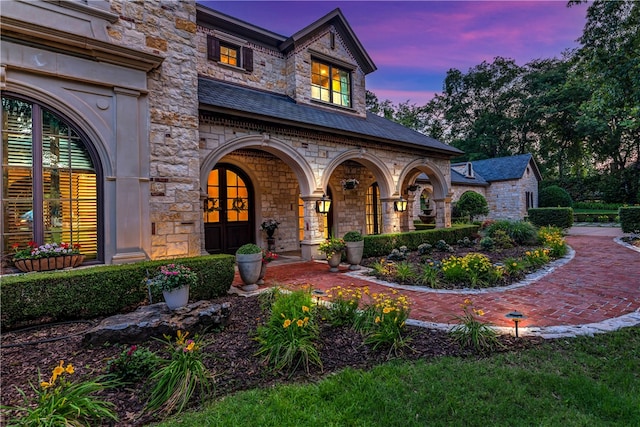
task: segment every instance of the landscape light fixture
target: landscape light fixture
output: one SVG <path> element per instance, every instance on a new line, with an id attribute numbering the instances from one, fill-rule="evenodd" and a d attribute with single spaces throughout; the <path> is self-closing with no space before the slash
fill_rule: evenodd
<path id="1" fill-rule="evenodd" d="M 407 200 L 406 200 L 401 197 L 400 198 L 400 199 L 394 202 L 394 210 L 397 212 L 405 212 L 407 208 Z"/>
<path id="2" fill-rule="evenodd" d="M 316 201 L 316 211 L 319 213 L 324 214 L 328 214 L 330 207 L 331 203 L 330 199 L 326 198 L 326 195 L 323 194 L 321 200 Z"/>
<path id="3" fill-rule="evenodd" d="M 519 337 L 518 329 L 518 325 L 520 321 L 525 319 L 527 318 L 523 313 L 514 310 L 506 314 L 505 317 L 509 319 L 512 319 L 515 325 L 515 334 L 516 338 Z"/>

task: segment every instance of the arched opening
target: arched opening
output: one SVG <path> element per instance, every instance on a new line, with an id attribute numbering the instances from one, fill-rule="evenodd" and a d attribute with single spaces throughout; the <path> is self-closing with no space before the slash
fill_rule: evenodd
<path id="1" fill-rule="evenodd" d="M 101 237 L 102 223 L 99 202 L 102 193 L 100 163 L 87 137 L 65 117 L 41 104 L 22 97 L 2 94 L 2 185 L 1 189 L 2 209 L 2 248 L 5 253 L 11 253 L 12 246 L 26 247 L 30 240 L 40 244 L 55 242 L 63 242 L 79 246 L 86 259 L 102 259 Z"/>
<path id="2" fill-rule="evenodd" d="M 254 197 L 253 185 L 247 175 L 240 169 L 231 164 L 221 163 L 210 171 L 207 182 L 207 198 L 204 202 L 204 212 L 205 250 L 210 253 L 226 253 L 233 254 L 241 245 L 255 241 Z"/>

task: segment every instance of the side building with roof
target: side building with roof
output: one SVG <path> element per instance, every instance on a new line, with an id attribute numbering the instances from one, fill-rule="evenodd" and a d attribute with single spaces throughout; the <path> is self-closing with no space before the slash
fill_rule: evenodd
<path id="1" fill-rule="evenodd" d="M 437 227 L 451 226 L 451 159 L 461 154 L 460 150 L 366 111 L 366 76 L 377 68 L 338 8 L 290 35 L 280 35 L 189 1 L 173 2 L 110 0 L 81 2 L 17 1 L 3 2 L 0 82 L 3 112 L 2 244 L 5 254 L 14 243 L 61 241 L 81 244 L 89 260 L 107 264 L 232 252 L 249 241 L 266 247 L 266 235 L 259 226 L 265 219 L 277 220 L 275 251 L 300 253 L 305 260 L 318 256 L 317 247 L 324 238 L 356 230 L 368 235 L 414 229 L 410 212 L 416 199 L 408 189 L 422 173 L 429 178 Z M 328 213 L 318 212 L 318 201 L 331 199 Z M 409 201 L 406 213 L 395 209 L 400 199 Z M 31 222 L 23 219 L 31 211 Z"/>
<path id="2" fill-rule="evenodd" d="M 503 219 L 520 220 L 526 217 L 529 209 L 538 207 L 538 186 L 541 179 L 541 175 L 536 163 L 531 154 L 520 155 L 451 164 L 451 173 L 452 204 L 454 204 L 465 192 L 472 191 L 482 195 L 486 198 L 489 209 L 488 219 Z M 418 219 L 424 208 L 429 209 L 429 199 L 431 192 L 431 184 L 428 176 L 422 175 L 417 178 L 416 183 L 420 185 L 416 191 L 422 203 L 416 203 L 413 211 L 414 219 Z"/>

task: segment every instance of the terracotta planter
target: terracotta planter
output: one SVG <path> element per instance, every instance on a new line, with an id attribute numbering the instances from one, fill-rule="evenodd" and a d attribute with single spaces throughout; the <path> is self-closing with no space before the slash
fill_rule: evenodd
<path id="1" fill-rule="evenodd" d="M 364 241 L 358 241 L 356 242 L 346 242 L 346 255 L 347 261 L 350 265 L 349 270 L 356 270 L 360 269 L 359 263 L 362 261 L 364 245 Z"/>
<path id="2" fill-rule="evenodd" d="M 253 254 L 236 254 L 236 262 L 240 276 L 245 285 L 241 287 L 243 290 L 248 291 L 256 290 L 258 287 L 257 282 L 260 276 L 262 265 L 262 253 L 257 253 Z"/>
<path id="3" fill-rule="evenodd" d="M 167 305 L 170 310 L 174 310 L 187 305 L 189 298 L 189 286 L 183 286 L 183 287 L 169 291 L 163 291 L 163 296 Z"/>
<path id="4" fill-rule="evenodd" d="M 330 268 L 329 272 L 337 272 L 339 271 L 338 267 L 341 261 L 342 254 L 343 253 L 339 252 L 334 254 L 329 258 L 327 258 L 327 261 Z"/>
<path id="5" fill-rule="evenodd" d="M 34 259 L 23 259 L 13 260 L 14 265 L 20 270 L 24 272 L 39 271 L 47 271 L 77 267 L 83 263 L 85 256 L 83 255 L 73 254 L 75 255 L 64 255 L 53 257 Z"/>

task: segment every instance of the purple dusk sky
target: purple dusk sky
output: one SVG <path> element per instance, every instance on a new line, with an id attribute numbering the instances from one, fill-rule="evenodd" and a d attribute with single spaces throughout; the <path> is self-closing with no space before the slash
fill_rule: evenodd
<path id="1" fill-rule="evenodd" d="M 367 76 L 367 89 L 375 93 L 380 100 L 390 99 L 395 104 L 407 101 L 411 104 L 423 105 L 437 93 L 441 92 L 446 73 L 451 67 L 465 72 L 484 61 L 491 62 L 498 56 L 514 59 L 521 66 L 533 60 L 560 57 L 563 51 L 577 47 L 586 19 L 587 4 L 567 7 L 567 1 L 237 1 L 197 1 L 205 6 L 284 36 L 290 36 L 335 9 L 339 7 L 378 69 Z"/>

